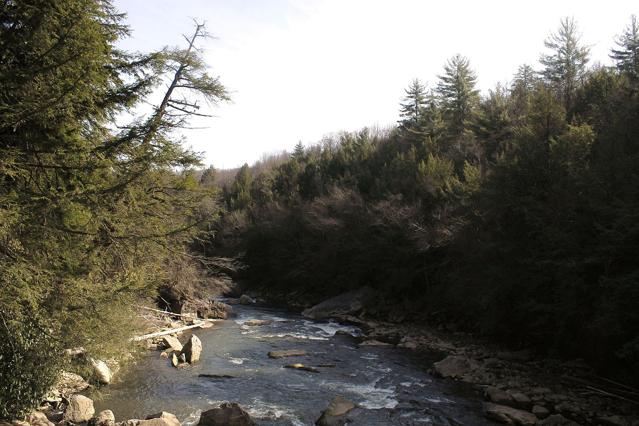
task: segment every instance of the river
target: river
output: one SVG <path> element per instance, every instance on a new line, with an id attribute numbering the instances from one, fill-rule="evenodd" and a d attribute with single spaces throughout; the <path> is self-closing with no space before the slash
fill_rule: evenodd
<path id="1" fill-rule="evenodd" d="M 358 335 L 358 328 L 330 322 L 317 322 L 280 310 L 249 306 L 234 306 L 235 317 L 217 324 L 214 328 L 195 331 L 204 347 L 200 362 L 186 369 L 175 369 L 156 352 L 150 353 L 129 368 L 123 381 L 103 388 L 101 398 L 96 401 L 96 410 L 111 409 L 119 421 L 162 411 L 173 412 L 185 425 L 197 424 L 200 412 L 225 401 L 239 402 L 261 425 L 312 425 L 334 396 L 340 395 L 358 404 L 359 408 L 351 412 L 352 425 L 479 425 L 492 424 L 482 417 L 480 399 L 465 385 L 433 378 L 426 371 L 434 359 L 393 347 L 359 346 L 356 339 L 347 334 Z M 267 354 L 270 350 L 301 349 L 307 352 L 306 356 L 270 360 Z M 319 373 L 283 368 L 290 363 L 303 363 L 309 366 L 318 366 Z M 272 320 L 272 324 L 249 327 L 243 323 L 250 319 Z M 233 378 L 205 378 L 200 374 L 228 375 Z M 179 340 L 185 341 L 188 336 L 182 335 Z"/>

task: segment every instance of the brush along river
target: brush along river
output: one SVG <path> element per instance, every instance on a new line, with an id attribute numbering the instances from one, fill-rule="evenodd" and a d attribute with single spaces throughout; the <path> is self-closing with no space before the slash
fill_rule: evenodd
<path id="1" fill-rule="evenodd" d="M 332 322 L 310 321 L 300 316 L 279 310 L 249 306 L 234 306 L 235 317 L 217 324 L 214 328 L 194 331 L 203 343 L 203 352 L 199 363 L 184 369 L 175 369 L 156 352 L 150 353 L 129 369 L 122 381 L 102 389 L 102 398 L 96 401 L 96 410 L 111 409 L 118 420 L 144 418 L 147 414 L 162 411 L 172 412 L 186 425 L 197 423 L 200 413 L 224 401 L 239 402 L 260 425 L 313 425 L 331 400 L 338 395 L 347 398 L 359 406 L 348 414 L 352 425 L 478 425 L 491 424 L 482 416 L 480 399 L 465 386 L 431 377 L 426 371 L 433 360 L 406 350 L 391 347 L 359 346 L 355 338 L 360 332 L 357 328 Z M 268 358 L 268 351 L 301 349 L 308 355 L 276 359 Z M 283 366 L 299 362 L 320 372 L 291 369 Z M 271 321 L 262 326 L 249 326 L 251 319 Z M 184 342 L 188 335 L 181 335 L 180 340 Z"/>

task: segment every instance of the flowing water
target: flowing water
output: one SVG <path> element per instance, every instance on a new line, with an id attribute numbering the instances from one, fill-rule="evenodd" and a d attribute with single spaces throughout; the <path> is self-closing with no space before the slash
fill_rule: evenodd
<path id="1" fill-rule="evenodd" d="M 171 411 L 185 424 L 196 424 L 201 411 L 211 408 L 223 401 L 239 402 L 262 425 L 313 425 L 333 397 L 340 395 L 358 404 L 359 408 L 349 414 L 353 425 L 479 425 L 490 424 L 482 417 L 480 401 L 466 386 L 432 378 L 426 371 L 431 362 L 406 350 L 387 347 L 358 346 L 357 340 L 346 333 L 356 336 L 360 333 L 357 328 L 330 322 L 316 322 L 279 310 L 235 305 L 235 317 L 219 323 L 214 328 L 195 331 L 204 347 L 200 362 L 186 369 L 175 369 L 155 351 L 144 357 L 128 371 L 124 381 L 104 388 L 101 399 L 96 402 L 96 410 L 112 409 L 118 421 L 145 416 L 160 411 Z M 308 352 L 306 356 L 277 359 L 267 357 L 269 350 L 302 349 Z M 291 363 L 302 363 L 308 366 L 318 366 L 319 373 L 283 368 Z M 243 324 L 249 319 L 273 320 L 272 324 L 252 327 Z M 208 378 L 201 375 L 233 376 L 229 378 Z"/>

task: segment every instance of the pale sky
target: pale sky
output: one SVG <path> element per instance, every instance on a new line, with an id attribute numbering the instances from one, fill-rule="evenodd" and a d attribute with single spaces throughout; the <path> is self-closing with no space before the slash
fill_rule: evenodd
<path id="1" fill-rule="evenodd" d="M 204 43 L 205 57 L 212 71 L 231 92 L 233 102 L 210 110 L 216 117 L 194 121 L 192 125 L 207 128 L 184 131 L 188 146 L 204 154 L 204 162 L 219 168 L 228 168 L 255 161 L 265 153 L 291 150 L 298 141 L 310 146 L 329 133 L 357 130 L 367 126 L 385 127 L 396 122 L 403 91 L 414 77 L 433 87 L 447 59 L 457 53 L 467 56 L 478 76 L 479 88 L 484 92 L 499 82 L 508 82 L 520 64 L 528 63 L 537 68 L 544 39 L 558 27 L 561 17 L 574 16 L 583 35 L 582 41 L 592 46 L 591 62 L 609 63 L 608 54 L 615 36 L 622 32 L 633 13 L 639 15 L 639 2 L 635 0 L 581 1 L 542 0 L 514 1 L 322 0 L 115 0 L 116 7 L 129 15 L 127 21 L 133 31 L 132 36 L 121 44 L 125 49 L 146 51 L 183 42 L 181 35 L 193 32 L 192 18 L 206 21 L 208 31 L 217 37 Z"/>

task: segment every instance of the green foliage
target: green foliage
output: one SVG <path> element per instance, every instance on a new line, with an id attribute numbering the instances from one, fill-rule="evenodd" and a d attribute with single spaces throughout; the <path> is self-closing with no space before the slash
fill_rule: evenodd
<path id="1" fill-rule="evenodd" d="M 580 44 L 580 37 L 576 23 L 573 18 L 563 18 L 558 31 L 550 35 L 544 44 L 550 53 L 541 55 L 540 63 L 545 67 L 542 74 L 547 83 L 551 85 L 559 96 L 567 110 L 571 109 L 574 93 L 581 83 L 586 71 L 586 65 L 589 59 L 589 48 Z"/>
<path id="2" fill-rule="evenodd" d="M 639 78 L 639 24 L 635 15 L 632 15 L 630 23 L 622 34 L 617 38 L 616 43 L 619 47 L 616 49 L 612 49 L 610 56 L 616 63 L 618 69 L 629 76 L 636 82 Z"/>
<path id="3" fill-rule="evenodd" d="M 184 248 L 203 228 L 198 225 L 211 218 L 210 189 L 200 187 L 190 169 L 199 165 L 198 155 L 182 147 L 179 139 L 172 136 L 174 130 L 186 125 L 190 116 L 199 115 L 199 101 L 226 101 L 227 93 L 216 77 L 209 76 L 195 44 L 205 33 L 199 24 L 185 49 L 164 50 L 146 55 L 131 55 L 114 47 L 128 30 L 108 0 L 55 0 L 47 2 L 35 1 L 5 2 L 0 8 L 0 217 L 0 310 L 11 319 L 27 309 L 39 318 L 47 318 L 50 337 L 65 347 L 82 345 L 94 356 L 112 356 L 119 342 L 125 342 L 131 330 L 131 306 L 136 299 L 153 292 L 168 277 L 164 269 L 168 259 Z M 161 102 L 147 115 L 113 130 L 115 118 L 141 104 L 166 81 L 168 85 Z M 44 369 L 52 365 L 46 359 L 58 356 L 52 352 L 35 353 L 47 347 L 31 333 L 29 338 L 20 344 L 34 353 L 27 358 L 40 360 Z M 14 379 L 0 380 L 0 395 Z M 26 402 L 31 405 L 37 398 L 34 392 Z M 14 374 L 28 374 L 16 368 Z M 45 384 L 49 373 L 42 373 Z"/>
<path id="4" fill-rule="evenodd" d="M 0 419 L 7 420 L 17 419 L 39 404 L 43 395 L 50 390 L 56 379 L 61 356 L 61 348 L 48 329 L 50 325 L 41 320 L 31 312 L 25 312 L 18 318 L 0 309 L 0 381 L 2 388 L 0 395 Z"/>

